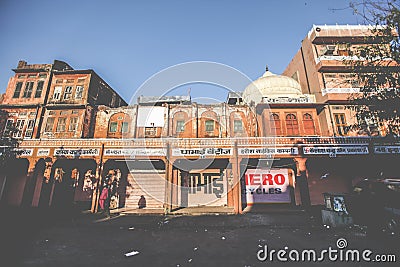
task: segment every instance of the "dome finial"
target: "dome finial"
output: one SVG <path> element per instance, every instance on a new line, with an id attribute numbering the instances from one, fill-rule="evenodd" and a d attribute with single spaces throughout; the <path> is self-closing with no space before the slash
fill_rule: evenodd
<path id="1" fill-rule="evenodd" d="M 267 64 L 265 70 L 268 71 L 269 71 L 268 65 Z"/>

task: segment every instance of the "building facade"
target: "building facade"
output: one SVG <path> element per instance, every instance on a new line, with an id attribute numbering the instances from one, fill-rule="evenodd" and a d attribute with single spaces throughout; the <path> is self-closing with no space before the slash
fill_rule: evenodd
<path id="1" fill-rule="evenodd" d="M 394 163 L 400 154 L 400 140 L 375 139 L 365 136 L 346 136 L 347 132 L 339 130 L 348 125 L 332 119 L 341 117 L 338 107 L 342 108 L 348 87 L 340 87 L 330 90 L 324 78 L 324 68 L 314 65 L 316 53 L 313 32 L 321 32 L 314 28 L 307 38 L 311 39 L 308 50 L 309 63 L 301 59 L 302 50 L 296 55 L 282 76 L 267 71 L 240 92 L 230 92 L 225 102 L 214 104 L 203 104 L 192 102 L 190 96 L 141 96 L 135 105 L 127 105 L 117 93 L 92 70 L 74 70 L 67 64 L 56 61 L 52 64 L 30 65 L 20 62 L 1 101 L 1 109 L 5 111 L 2 136 L 7 138 L 11 125 L 19 130 L 12 136 L 22 139 L 19 148 L 22 154 L 0 174 L 1 186 L 0 202 L 7 205 L 62 208 L 77 202 L 95 211 L 102 181 L 111 177 L 117 181 L 117 188 L 111 206 L 122 211 L 139 210 L 139 199 L 146 198 L 146 209 L 158 209 L 168 212 L 184 207 L 222 208 L 238 214 L 257 205 L 322 205 L 324 192 L 349 192 L 357 180 L 385 171 L 385 175 L 395 175 Z M 349 121 L 352 115 L 343 110 L 345 119 Z M 374 162 L 383 158 L 385 162 L 377 166 Z"/>
<path id="2" fill-rule="evenodd" d="M 373 121 L 361 122 L 357 121 L 354 111 L 345 107 L 349 105 L 349 98 L 353 95 L 357 95 L 360 91 L 361 84 L 351 67 L 352 62 L 364 60 L 357 55 L 358 48 L 380 41 L 377 38 L 373 39 L 372 27 L 364 25 L 314 25 L 307 35 L 302 41 L 300 48 L 282 74 L 296 79 L 300 84 L 304 93 L 315 95 L 317 101 L 320 105 L 318 112 L 323 136 L 372 135 L 383 135 L 385 130 L 383 125 L 379 125 Z M 352 131 L 350 126 L 356 123 L 367 123 L 368 133 Z"/>

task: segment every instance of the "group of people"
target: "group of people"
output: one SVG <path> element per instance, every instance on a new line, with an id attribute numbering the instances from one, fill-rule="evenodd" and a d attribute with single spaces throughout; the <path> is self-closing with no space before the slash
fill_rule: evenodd
<path id="1" fill-rule="evenodd" d="M 110 208 L 118 208 L 118 195 L 117 190 L 119 185 L 120 175 L 121 177 L 119 170 L 110 170 L 101 183 L 100 187 L 100 191 L 99 204 L 100 212 L 102 212 L 108 217 L 110 217 Z M 144 195 L 141 196 L 138 202 L 138 208 L 141 209 L 145 208 L 147 204 Z"/>
<path id="2" fill-rule="evenodd" d="M 114 170 L 110 170 L 108 174 L 106 175 L 101 184 L 100 191 L 99 206 L 101 211 L 105 213 L 107 217 L 110 217 L 110 206 L 111 200 L 113 196 L 117 197 L 117 190 L 119 181 L 115 171 Z"/>

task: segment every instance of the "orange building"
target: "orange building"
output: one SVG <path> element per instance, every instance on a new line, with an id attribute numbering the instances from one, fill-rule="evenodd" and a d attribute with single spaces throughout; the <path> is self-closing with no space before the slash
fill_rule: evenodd
<path id="1" fill-rule="evenodd" d="M 324 106 L 332 107 L 332 113 L 339 102 L 330 103 L 330 95 L 317 94 L 318 87 L 309 87 L 300 72 L 292 78 L 267 72 L 239 92 L 230 92 L 225 102 L 214 104 L 204 104 L 192 102 L 190 96 L 140 96 L 136 104 L 128 106 L 93 70 L 74 70 L 65 63 L 56 62 L 52 65 L 41 65 L 40 69 L 48 68 L 48 81 L 37 74 L 34 86 L 44 79 L 43 100 L 36 100 L 31 92 L 29 101 L 13 99 L 13 94 L 29 95 L 30 88 L 28 76 L 19 78 L 19 73 L 26 67 L 31 74 L 38 66 L 21 63 L 9 84 L 1 105 L 2 110 L 8 112 L 8 121 L 22 131 L 14 136 L 22 139 L 18 149 L 23 153 L 0 174 L 0 202 L 14 206 L 53 207 L 63 208 L 76 202 L 86 208 L 96 208 L 101 183 L 107 178 L 116 179 L 118 187 L 112 200 L 112 208 L 126 212 L 141 212 L 138 200 L 146 198 L 146 209 L 162 212 L 167 212 L 186 207 L 201 207 L 206 210 L 240 213 L 257 205 L 272 205 L 278 203 L 290 206 L 301 205 L 307 206 L 324 204 L 322 192 L 349 192 L 353 183 L 359 179 L 379 173 L 383 169 L 388 173 L 394 172 L 393 165 L 400 153 L 400 145 L 394 141 L 385 144 L 366 137 L 335 137 L 338 133 L 329 132 L 329 113 Z M 36 107 L 41 113 L 34 118 L 33 134 L 29 136 L 26 119 L 20 129 L 22 118 L 28 118 Z M 379 167 L 372 163 L 379 159 L 386 159 Z M 3 136 L 7 136 L 8 125 L 4 125 Z M 288 70 L 297 66 L 292 62 Z M 16 86 L 20 78 L 23 85 Z"/>
<path id="2" fill-rule="evenodd" d="M 348 101 L 351 96 L 360 92 L 360 84 L 356 76 L 352 71 L 349 64 L 354 60 L 363 60 L 355 55 L 358 48 L 371 44 L 373 35 L 371 26 L 361 25 L 314 25 L 302 42 L 299 50 L 286 68 L 283 74 L 297 80 L 300 84 L 304 93 L 315 95 L 317 102 L 321 104 L 318 110 L 320 124 L 323 136 L 370 135 L 381 135 L 384 129 L 374 121 L 360 122 L 368 125 L 368 133 L 357 133 L 350 131 L 350 126 L 357 123 L 354 112 L 346 107 L 349 103 Z M 374 42 L 379 42 L 376 38 Z"/>

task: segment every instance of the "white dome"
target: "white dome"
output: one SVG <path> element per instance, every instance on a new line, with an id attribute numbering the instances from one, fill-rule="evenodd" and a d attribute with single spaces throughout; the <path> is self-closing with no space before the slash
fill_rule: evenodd
<path id="1" fill-rule="evenodd" d="M 271 98 L 286 97 L 295 98 L 304 96 L 301 91 L 301 86 L 297 81 L 292 78 L 286 76 L 278 75 L 274 74 L 267 70 L 262 76 L 247 86 L 243 93 L 243 98 L 248 104 L 253 100 L 256 104 L 262 102 L 262 98 Z"/>

